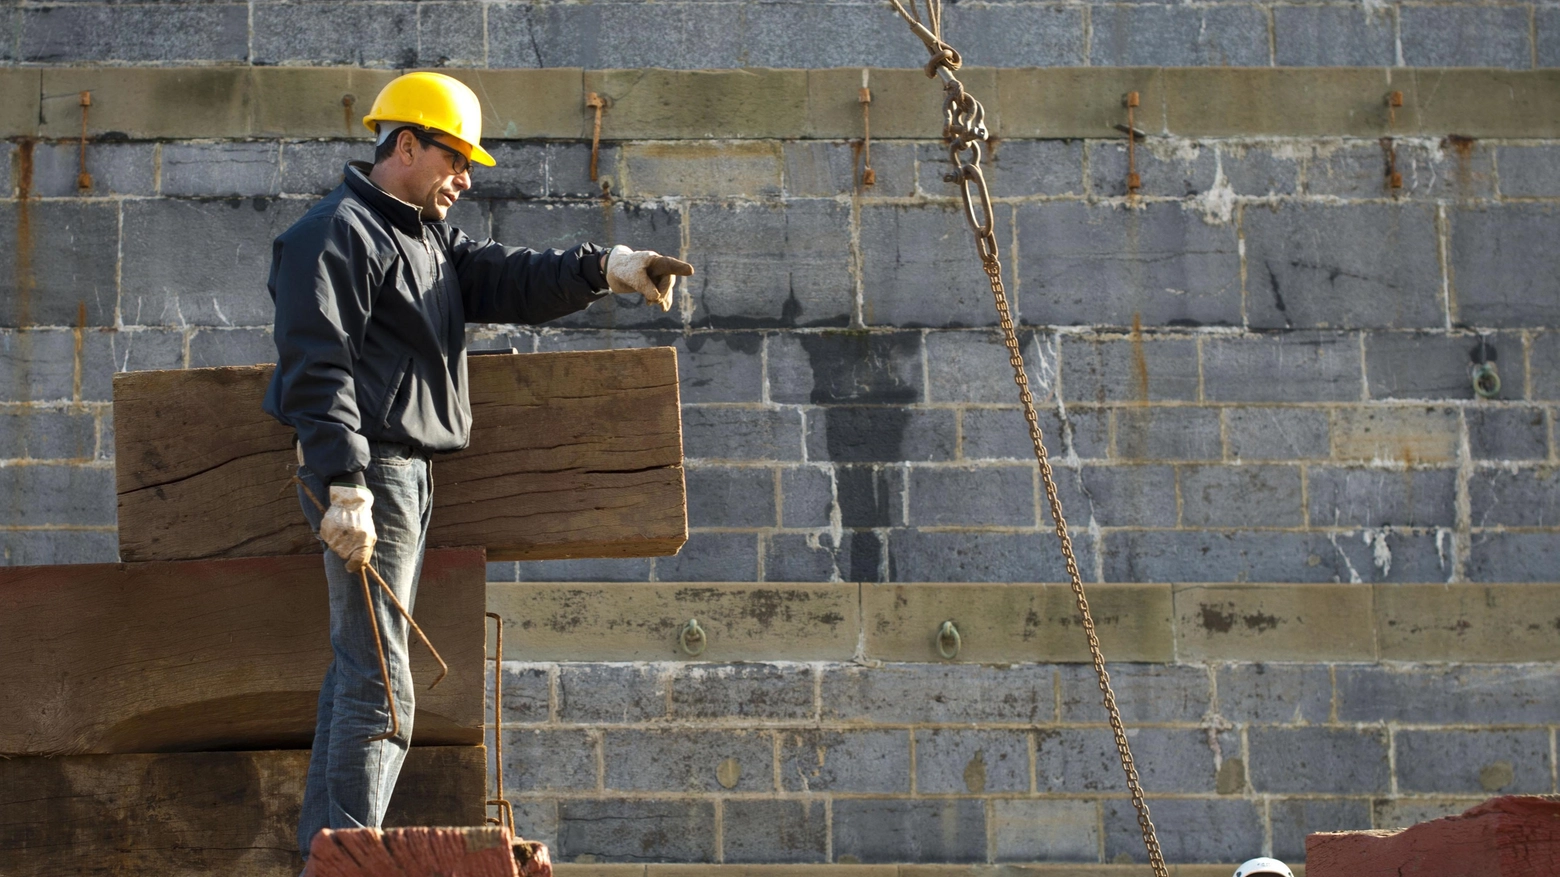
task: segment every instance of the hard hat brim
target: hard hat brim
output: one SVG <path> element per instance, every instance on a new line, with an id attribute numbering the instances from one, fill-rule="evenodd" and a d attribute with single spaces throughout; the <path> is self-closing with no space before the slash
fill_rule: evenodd
<path id="1" fill-rule="evenodd" d="M 488 167 L 496 166 L 496 160 L 484 149 L 478 144 L 474 144 L 446 131 L 439 131 L 458 140 L 470 149 L 469 158 L 476 163 Z M 363 118 L 363 124 L 372 133 L 378 134 L 378 125 L 385 123 L 423 127 L 419 122 L 405 120 L 382 118 L 370 115 Z"/>

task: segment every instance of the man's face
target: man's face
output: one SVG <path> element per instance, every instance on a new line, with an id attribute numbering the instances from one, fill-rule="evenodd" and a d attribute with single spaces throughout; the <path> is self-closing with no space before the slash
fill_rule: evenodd
<path id="1" fill-rule="evenodd" d="M 414 135 L 412 176 L 413 190 L 423 197 L 420 204 L 422 218 L 428 220 L 443 220 L 462 192 L 471 188 L 470 161 L 463 143 L 451 136 L 436 132 Z"/>

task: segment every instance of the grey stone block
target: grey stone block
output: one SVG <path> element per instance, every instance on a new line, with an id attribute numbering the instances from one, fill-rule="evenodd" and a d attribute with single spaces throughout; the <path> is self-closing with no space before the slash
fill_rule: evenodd
<path id="1" fill-rule="evenodd" d="M 506 784 L 513 791 L 588 791 L 597 789 L 597 743 L 590 732 L 582 730 L 556 730 L 524 729 L 504 731 L 505 739 L 504 755 Z"/>
<path id="2" fill-rule="evenodd" d="M 1226 437 L 1231 457 L 1240 460 L 1318 459 L 1330 457 L 1330 437 L 1327 411 L 1315 409 L 1256 406 L 1243 406 L 1224 410 Z"/>
<path id="3" fill-rule="evenodd" d="M 1182 520 L 1183 525 L 1201 527 L 1294 527 L 1303 524 L 1304 511 L 1301 471 L 1297 466 L 1243 465 L 1239 466 L 1187 466 L 1180 469 Z"/>
<path id="4" fill-rule="evenodd" d="M 323 2 L 307 4 L 255 3 L 252 15 L 252 63 L 263 64 L 306 61 L 318 65 L 348 65 L 364 67 L 401 69 L 420 66 L 418 53 L 417 4 L 408 2 L 381 4 L 372 16 L 363 16 L 358 5 L 347 2 Z"/>
<path id="5" fill-rule="evenodd" d="M 604 800 L 565 800 L 559 802 L 558 861 L 573 861 L 638 863 L 650 861 L 711 862 L 715 860 L 715 830 L 714 803 L 709 801 L 681 800 L 608 799 Z"/>
<path id="6" fill-rule="evenodd" d="M 1035 491 L 1036 475 L 1034 466 L 984 466 L 980 467 L 911 467 L 909 475 L 909 523 L 916 526 L 1034 526 L 1036 522 Z"/>
<path id="7" fill-rule="evenodd" d="M 990 190 L 994 196 L 1015 197 L 1039 195 L 1080 195 L 1084 193 L 1083 168 L 1083 142 L 1075 140 L 997 140 L 991 144 L 982 166 Z M 947 182 L 943 176 L 951 171 L 946 147 L 939 143 L 921 145 L 919 152 L 919 187 L 922 193 L 934 197 L 960 197 L 957 184 Z"/>
<path id="8" fill-rule="evenodd" d="M 677 332 L 592 329 L 549 331 L 539 337 L 539 349 L 543 351 L 566 350 L 631 349 L 653 346 L 671 346 L 677 349 L 680 398 L 685 403 L 759 402 L 763 394 L 763 368 L 762 337 L 756 333 L 734 332 L 698 332 L 689 334 Z M 522 353 L 529 349 L 520 345 Z"/>
<path id="9" fill-rule="evenodd" d="M 1095 862 L 1099 859 L 1100 837 L 1098 805 L 1093 801 L 999 799 L 993 802 L 992 820 L 994 824 L 994 859 L 999 862 Z"/>
<path id="10" fill-rule="evenodd" d="M 1560 483 L 1560 470 L 1546 467 L 1515 469 L 1479 469 L 1470 476 L 1468 487 L 1472 527 L 1511 526 L 1553 528 L 1560 525 L 1560 494 L 1556 491 Z"/>
<path id="11" fill-rule="evenodd" d="M 120 368 L 121 356 L 116 353 L 119 332 L 112 329 L 99 329 L 83 333 L 79 367 L 81 401 L 87 402 L 112 402 L 112 377 Z M 69 367 L 69 354 L 56 360 L 59 350 L 45 354 L 45 362 L 54 367 L 63 366 L 63 374 L 33 371 L 34 377 L 43 379 L 43 386 L 50 386 L 55 378 L 62 378 L 67 382 L 74 380 Z M 61 333 L 50 339 L 54 344 L 75 346 L 70 333 Z M 70 398 L 72 392 L 70 383 L 65 383 L 64 398 Z M 30 395 L 39 395 L 34 392 L 21 394 L 20 398 L 26 401 Z M 182 362 L 175 361 L 174 367 L 182 367 Z"/>
<path id="12" fill-rule="evenodd" d="M 724 862 L 801 863 L 824 862 L 827 856 L 828 821 L 825 802 L 818 800 L 791 801 L 733 799 L 724 802 L 722 816 L 722 850 Z"/>
<path id="13" fill-rule="evenodd" d="M 1219 410 L 1215 408 L 1122 408 L 1115 411 L 1115 458 L 1126 460 L 1211 460 L 1223 457 Z"/>
<path id="14" fill-rule="evenodd" d="M 0 410 L 0 459 L 73 459 L 82 460 L 94 458 L 97 449 L 96 418 L 88 412 L 21 406 L 8 406 Z"/>
<path id="15" fill-rule="evenodd" d="M 888 799 L 839 799 L 833 804 L 833 849 L 837 863 L 935 862 L 959 863 L 984 861 L 987 855 L 985 811 L 983 801 L 965 798 L 936 800 Z"/>
<path id="16" fill-rule="evenodd" d="M 988 283 L 976 260 L 962 204 L 932 204 L 924 205 L 864 205 L 860 212 L 860 263 L 862 267 L 862 318 L 868 326 L 928 327 L 948 328 L 997 325 L 997 319 Z M 1012 240 L 1012 208 L 998 204 L 995 213 L 995 232 L 1000 249 Z M 1010 304 L 1016 320 L 1026 312 L 1010 292 Z"/>
<path id="17" fill-rule="evenodd" d="M 1052 665 L 1016 664 L 998 666 L 911 664 L 894 663 L 875 668 L 843 664 L 825 666 L 821 689 L 823 718 L 876 723 L 1033 723 L 1055 721 L 1054 680 L 1055 669 Z"/>
<path id="18" fill-rule="evenodd" d="M 265 286 L 271 259 L 271 242 L 307 210 L 301 202 L 258 198 L 215 201 L 184 201 L 168 199 L 124 202 L 120 311 L 124 325 L 268 326 L 273 322 L 274 308 Z M 191 247 L 189 241 L 199 241 L 201 246 Z"/>
<path id="19" fill-rule="evenodd" d="M 1197 401 L 1199 397 L 1199 359 L 1196 340 L 1189 338 L 1145 338 L 1138 335 L 1130 338 L 1067 336 L 1062 341 L 1062 385 L 1065 399 L 1100 403 L 1127 401 Z"/>
<path id="20" fill-rule="evenodd" d="M 240 329 L 226 329 L 202 328 L 193 333 L 189 340 L 189 360 L 191 368 L 264 364 L 274 364 L 278 358 L 278 353 L 270 328 Z"/>
<path id="21" fill-rule="evenodd" d="M 0 255 L 0 326 L 113 326 L 118 296 L 116 273 L 119 212 L 115 204 L 71 202 L 12 203 L 0 206 L 0 238 L 8 242 Z"/>
<path id="22" fill-rule="evenodd" d="M 504 661 L 502 677 L 502 717 L 504 724 L 538 724 L 550 720 L 550 670 L 545 666 Z M 492 685 L 490 676 L 486 684 L 487 700 L 484 709 L 484 715 L 491 716 Z"/>
<path id="23" fill-rule="evenodd" d="M 848 206 L 822 199 L 733 206 L 695 205 L 688 208 L 692 252 L 690 258 L 698 273 L 688 280 L 687 293 L 695 303 L 693 321 L 696 326 L 721 328 L 846 326 L 854 308 L 849 228 L 850 212 Z"/>
<path id="24" fill-rule="evenodd" d="M 417 67 L 480 67 L 485 65 L 488 46 L 484 24 L 484 11 L 481 5 L 464 2 L 419 2 L 417 6 Z"/>
<path id="25" fill-rule="evenodd" d="M 875 527 L 904 526 L 907 522 L 905 505 L 908 477 L 908 471 L 902 466 L 879 464 L 865 465 L 836 465 L 835 470 L 836 489 L 842 527 Z"/>
<path id="26" fill-rule="evenodd" d="M 848 581 L 853 582 L 870 582 L 887 580 L 882 538 L 878 533 L 864 530 L 847 530 L 842 532 L 841 544 L 836 546 L 830 533 L 814 534 L 775 534 L 765 539 L 765 581 L 814 582 Z"/>
<path id="27" fill-rule="evenodd" d="M 916 191 L 916 147 L 911 144 L 888 141 L 874 143 L 870 154 L 876 182 L 870 188 L 861 185 L 864 157 L 859 141 L 787 141 L 782 144 L 784 167 L 784 192 L 790 197 L 832 197 L 858 192 L 867 197 L 911 197 Z"/>
<path id="28" fill-rule="evenodd" d="M 807 729 L 780 732 L 780 763 L 782 788 L 789 792 L 818 793 L 889 793 L 908 794 L 910 790 L 910 731 L 870 729 L 832 731 Z"/>
<path id="29" fill-rule="evenodd" d="M 117 504 L 114 486 L 113 467 L 51 464 L 0 467 L 0 494 L 10 499 L 0 513 L 0 526 L 37 526 L 42 525 L 115 526 L 117 517 Z"/>
<path id="30" fill-rule="evenodd" d="M 1378 799 L 1372 803 L 1374 828 L 1382 829 L 1398 829 L 1449 816 L 1460 815 L 1489 797 L 1482 795 L 1477 797 L 1460 799 L 1411 797 Z"/>
<path id="31" fill-rule="evenodd" d="M 1265 67 L 1270 64 L 1267 15 L 1256 7 L 1232 6 L 1192 7 L 1146 5 L 1095 7 L 1092 17 L 1090 66 L 1204 66 Z"/>
<path id="32" fill-rule="evenodd" d="M 1177 525 L 1177 510 L 1175 472 L 1172 467 L 1154 465 L 1092 466 L 1074 470 L 1059 468 L 1055 470 L 1065 515 L 1082 527 L 1090 519 L 1101 527 L 1173 527 Z M 1042 520 L 1049 525 L 1050 519 L 1042 488 Z M 1086 515 L 1076 519 L 1072 515 Z"/>
<path id="33" fill-rule="evenodd" d="M 516 827 L 522 827 L 525 839 L 540 841 L 554 851 L 559 848 L 558 841 L 559 829 L 558 804 L 556 800 L 522 800 L 511 800 Z"/>
<path id="34" fill-rule="evenodd" d="M 533 199 L 547 194 L 547 145 L 536 142 L 510 141 L 494 141 L 485 145 L 498 163 L 492 167 L 479 166 L 472 175 L 473 187 L 461 197 L 483 199 Z"/>
<path id="35" fill-rule="evenodd" d="M 1537 665 L 1412 665 L 1397 667 L 1339 665 L 1336 671 L 1338 721 L 1345 722 L 1393 722 L 1409 724 L 1545 724 L 1553 720 L 1553 705 L 1560 696 L 1560 678 Z"/>
<path id="36" fill-rule="evenodd" d="M 1272 824 L 1273 855 L 1285 861 L 1303 861 L 1306 852 L 1305 839 L 1308 834 L 1319 832 L 1354 831 L 1373 828 L 1371 802 L 1355 799 L 1324 799 L 1275 799 L 1269 805 L 1269 818 Z"/>
<path id="37" fill-rule="evenodd" d="M 168 143 L 162 150 L 161 193 L 170 196 L 227 197 L 232 196 L 273 195 L 280 193 L 281 148 L 276 142 L 224 142 L 209 144 Z"/>
<path id="38" fill-rule="evenodd" d="M 632 791 L 721 792 L 767 792 L 773 790 L 773 743 L 768 733 L 753 731 L 652 731 L 606 730 L 603 735 L 603 750 L 606 766 L 605 781 L 607 789 Z"/>
<path id="39" fill-rule="evenodd" d="M 1493 150 L 1470 138 L 1452 135 L 1438 142 L 1384 140 L 1379 143 L 1329 144 L 1312 147 L 1312 155 L 1305 160 L 1308 193 L 1350 199 L 1390 197 L 1415 200 L 1456 198 L 1463 200 L 1493 197 L 1495 189 Z M 1394 169 L 1401 175 L 1401 188 L 1391 188 L 1389 173 Z"/>
<path id="40" fill-rule="evenodd" d="M 1120 792 L 1126 789 L 1125 778 L 1112 732 L 1108 727 L 1095 728 L 1042 730 L 1037 732 L 1036 755 L 1036 782 L 1041 793 Z M 1215 760 L 1206 732 L 1193 729 L 1134 728 L 1129 730 L 1129 743 L 1143 788 L 1150 793 L 1178 793 L 1213 792 L 1215 787 Z M 1103 721 L 1106 713 L 1100 705 L 1093 720 Z"/>
<path id="41" fill-rule="evenodd" d="M 1341 333 L 1296 332 L 1254 337 L 1208 339 L 1204 345 L 1202 366 L 1205 398 L 1214 401 L 1355 401 L 1361 398 L 1363 376 L 1357 335 Z"/>
<path id="42" fill-rule="evenodd" d="M 86 168 L 92 179 L 92 186 L 83 192 L 78 186 L 81 147 L 75 143 L 40 143 L 33 144 L 31 194 L 42 197 L 99 197 L 111 195 L 152 195 L 155 188 L 155 144 L 130 142 L 120 143 L 93 142 L 86 147 Z"/>
<path id="43" fill-rule="evenodd" d="M 1399 792 L 1491 794 L 1546 794 L 1552 790 L 1549 733 L 1542 729 L 1521 731 L 1465 730 L 1399 730 L 1393 735 Z"/>
<path id="44" fill-rule="evenodd" d="M 116 332 L 107 336 L 111 346 L 113 367 L 115 372 L 128 372 L 150 370 L 180 369 L 185 367 L 186 332 L 181 329 L 138 328 Z"/>
<path id="45" fill-rule="evenodd" d="M 999 333 L 982 331 L 943 331 L 926 333 L 925 340 L 928 402 L 1016 403 L 1019 394 L 1014 384 L 1006 346 Z M 1017 334 L 1026 372 L 1037 407 L 1046 408 L 1053 403 L 1056 382 L 1057 338 L 1049 333 L 1021 330 Z"/>
<path id="46" fill-rule="evenodd" d="M 696 3 L 647 5 L 629 2 L 584 5 L 560 4 L 494 7 L 488 14 L 489 67 L 578 67 L 608 69 L 666 67 L 682 69 L 727 69 L 743 66 L 740 32 L 728 15 L 710 15 L 707 7 Z"/>
<path id="47" fill-rule="evenodd" d="M 563 722 L 597 724 L 644 722 L 665 718 L 668 714 L 669 670 L 654 664 L 589 663 L 560 665 L 558 681 L 558 719 Z"/>
<path id="48" fill-rule="evenodd" d="M 919 409 L 876 406 L 830 406 L 806 410 L 807 456 L 812 461 L 859 462 L 927 462 L 951 460 L 955 455 L 956 435 L 955 412 L 948 409 Z"/>
<path id="49" fill-rule="evenodd" d="M 1033 459 L 1033 448 L 1021 410 L 1017 408 L 1001 409 L 967 409 L 962 413 L 963 459 Z M 1070 452 L 1083 459 L 1103 459 L 1109 456 L 1109 409 L 1069 408 L 1065 424 L 1054 408 L 1037 411 L 1043 439 L 1049 455 L 1055 458 L 1065 457 Z"/>
<path id="50" fill-rule="evenodd" d="M 1472 457 L 1477 460 L 1540 460 L 1548 457 L 1548 430 L 1544 409 L 1525 407 L 1494 407 L 1472 406 L 1464 409 Z"/>
<path id="51" fill-rule="evenodd" d="M 1451 570 L 1450 545 L 1429 533 L 1390 530 L 1333 535 L 1313 533 L 1234 531 L 1118 531 L 1104 536 L 1104 580 L 1129 582 L 1234 581 L 1279 582 L 1308 582 L 1445 581 Z"/>
<path id="52" fill-rule="evenodd" d="M 1269 724 L 1317 724 L 1329 720 L 1332 699 L 1331 671 L 1325 666 L 1308 664 L 1243 663 L 1220 666 L 1215 671 L 1219 715 L 1231 722 Z"/>
<path id="53" fill-rule="evenodd" d="M 1009 730 L 961 729 L 915 730 L 916 758 L 916 787 L 919 794 L 977 794 L 1030 791 L 1028 732 Z"/>
<path id="54" fill-rule="evenodd" d="M 649 558 L 592 558 L 588 559 L 556 560 L 524 562 L 517 564 L 516 574 L 519 581 L 565 582 L 582 581 L 649 581 L 653 560 Z"/>
<path id="55" fill-rule="evenodd" d="M 1211 711 L 1211 681 L 1206 669 L 1197 666 L 1112 663 L 1108 668 L 1123 720 L 1134 723 L 1199 722 Z M 1060 666 L 1060 714 L 1062 722 L 1093 722 L 1103 720 L 1104 712 L 1094 666 L 1086 664 L 1069 664 Z"/>
<path id="56" fill-rule="evenodd" d="M 1551 68 L 1560 67 L 1560 9 L 1549 7 L 1540 7 L 1535 11 L 1537 68 Z"/>
<path id="57" fill-rule="evenodd" d="M 1399 10 L 1401 50 L 1404 63 L 1410 66 L 1437 67 L 1503 67 L 1513 69 L 1526 69 L 1532 66 L 1529 14 L 1527 10 L 1519 7 L 1482 6 L 1452 6 L 1448 7 L 1404 7 Z"/>
<path id="58" fill-rule="evenodd" d="M 737 718 L 753 720 L 802 720 L 813 716 L 814 669 L 811 665 L 795 663 L 735 664 L 700 664 L 679 666 L 671 681 L 671 709 L 673 718 L 711 720 Z"/>
<path id="59" fill-rule="evenodd" d="M 768 340 L 768 369 L 771 399 L 781 404 L 887 403 L 912 404 L 923 400 L 922 349 L 920 333 L 827 332 L 822 334 L 778 335 Z"/>
<path id="60" fill-rule="evenodd" d="M 1129 164 L 1128 148 L 1124 137 L 1119 140 L 1096 142 L 1089 148 L 1089 186 L 1091 194 L 1101 197 L 1122 197 L 1128 195 L 1128 168 L 1134 165 L 1140 177 L 1142 195 L 1187 198 L 1206 192 L 1215 185 L 1218 165 L 1214 147 L 1191 143 L 1150 140 L 1135 147 Z"/>
<path id="61" fill-rule="evenodd" d="M 512 561 L 504 562 L 487 562 L 486 567 L 486 579 L 489 583 L 496 582 L 514 582 L 519 581 L 517 563 Z"/>
<path id="62" fill-rule="evenodd" d="M 1250 751 L 1249 774 L 1253 788 L 1259 792 L 1380 794 L 1388 791 L 1390 784 L 1387 733 L 1383 730 L 1310 727 L 1294 728 L 1253 727 L 1246 732 Z"/>
<path id="63" fill-rule="evenodd" d="M 777 525 L 775 471 L 770 469 L 692 466 L 685 471 L 689 525 L 696 527 L 738 528 L 743 527 L 773 527 Z"/>
<path id="64" fill-rule="evenodd" d="M 1507 398 L 1525 397 L 1521 357 L 1522 343 L 1519 337 L 1508 334 L 1490 334 L 1477 336 L 1418 333 L 1373 333 L 1366 336 L 1366 370 L 1371 398 L 1436 399 L 1475 399 L 1471 370 L 1481 355 L 1495 365 L 1501 378 L 1501 394 Z"/>
<path id="65" fill-rule="evenodd" d="M 826 4 L 802 2 L 780 2 L 743 5 L 741 55 L 748 66 L 791 68 L 861 67 L 917 67 L 925 62 L 924 50 L 913 40 L 905 46 L 904 26 L 897 16 L 862 15 L 860 6 L 852 4 Z M 799 32 L 807 32 L 811 37 L 801 46 L 795 38 Z"/>
<path id="66" fill-rule="evenodd" d="M 17 566 L 32 566 L 56 564 L 113 563 L 119 561 L 117 533 L 113 530 L 99 531 L 30 530 L 10 531 L 0 530 L 0 565 Z"/>
<path id="67" fill-rule="evenodd" d="M 617 145 L 601 142 L 597 147 L 598 180 L 590 180 L 591 143 L 549 142 L 544 145 L 546 164 L 546 195 L 558 198 L 601 198 L 603 191 L 603 185 L 611 179 L 613 169 L 618 167 L 620 151 Z"/>
<path id="68" fill-rule="evenodd" d="M 1238 194 L 1259 196 L 1295 194 L 1299 189 L 1300 162 L 1290 154 L 1277 154 L 1269 149 L 1239 144 L 1219 143 L 1218 148 L 1220 166 L 1231 189 Z"/>
<path id="69" fill-rule="evenodd" d="M 1560 252 L 1549 246 L 1559 213 L 1553 205 L 1515 204 L 1485 209 L 1459 207 L 1451 212 L 1449 258 L 1456 312 L 1453 320 L 1460 324 L 1496 327 L 1550 327 L 1560 324 L 1560 295 L 1556 295 L 1560 266 Z"/>
<path id="70" fill-rule="evenodd" d="M 1066 325 L 1154 326 L 1237 325 L 1241 322 L 1239 263 L 1233 223 L 1211 225 L 1192 208 L 1173 203 L 1153 203 L 1137 208 L 1065 202 L 1020 206 L 1017 215 L 1022 285 L 1027 306 L 1020 310 L 1025 322 Z"/>
<path id="71" fill-rule="evenodd" d="M 1364 8 L 1283 6 L 1274 8 L 1275 64 L 1284 67 L 1386 67 L 1394 64 L 1396 49 L 1395 18 L 1390 9 L 1375 11 Z"/>
<path id="72" fill-rule="evenodd" d="M 1416 527 L 1453 526 L 1455 522 L 1456 473 L 1452 470 L 1414 470 L 1400 471 L 1312 467 L 1307 470 L 1307 491 L 1310 525 L 1314 527 Z"/>
<path id="73" fill-rule="evenodd" d="M 1560 197 L 1560 146 L 1552 145 L 1533 146 L 1501 146 L 1496 148 L 1500 192 L 1503 197 Z M 1544 10 L 1538 14 L 1550 13 L 1549 17 L 1560 23 L 1560 10 Z"/>
<path id="74" fill-rule="evenodd" d="M 965 581 L 994 582 L 1051 582 L 1068 580 L 1063 558 L 1049 529 L 1043 528 L 1031 533 L 965 531 L 940 532 L 911 529 L 891 531 L 888 540 L 890 581 L 956 582 Z M 1094 537 L 1075 528 L 1071 536 L 1085 580 L 1094 580 L 1092 557 Z"/>
<path id="75" fill-rule="evenodd" d="M 655 575 L 657 580 L 670 582 L 695 581 L 745 582 L 757 580 L 757 536 L 744 533 L 705 532 L 693 531 L 677 556 L 655 558 Z"/>
<path id="76" fill-rule="evenodd" d="M 803 426 L 800 412 L 794 409 L 766 409 L 719 406 L 685 405 L 683 409 L 684 453 L 689 458 L 715 460 L 763 460 L 784 461 L 801 459 L 803 444 Z"/>
<path id="77" fill-rule="evenodd" d="M 1242 210 L 1247 269 L 1247 323 L 1252 328 L 1439 328 L 1445 321 L 1433 209 L 1426 206 L 1410 204 L 1342 206 L 1285 205 L 1276 209 L 1252 206 Z"/>
<path id="78" fill-rule="evenodd" d="M 1535 400 L 1553 400 L 1560 399 L 1560 332 L 1545 331 L 1533 334 L 1530 341 L 1529 360 L 1531 383 L 1529 392 Z"/>
<path id="79" fill-rule="evenodd" d="M 1075 6 L 1027 4 L 1011 5 L 949 6 L 944 21 L 944 37 L 960 48 L 966 63 L 1006 67 L 1085 66 L 1086 60 L 1082 9 Z"/>
<path id="80" fill-rule="evenodd" d="M 22 61 L 57 64 L 91 62 L 142 62 L 245 61 L 248 55 L 248 9 L 245 4 L 227 3 L 208 5 L 163 4 L 99 6 L 80 4 L 20 9 L 19 57 Z"/>
<path id="81" fill-rule="evenodd" d="M 836 504 L 834 475 L 830 470 L 811 466 L 781 469 L 781 526 L 788 528 L 817 528 L 830 526 Z"/>
<path id="82" fill-rule="evenodd" d="M 345 140 L 285 142 L 282 147 L 280 190 L 285 193 L 324 195 L 342 184 L 345 164 L 352 160 L 371 161 L 372 147 L 368 142 Z"/>
<path id="83" fill-rule="evenodd" d="M 1257 801 L 1222 799 L 1150 799 L 1151 815 L 1157 825 L 1176 826 L 1175 830 L 1162 833 L 1159 839 L 1165 860 L 1177 862 L 1241 862 L 1263 847 L 1264 832 Z M 1104 851 L 1106 862 L 1147 862 L 1147 857 L 1135 811 L 1129 799 L 1103 801 L 1105 838 Z"/>

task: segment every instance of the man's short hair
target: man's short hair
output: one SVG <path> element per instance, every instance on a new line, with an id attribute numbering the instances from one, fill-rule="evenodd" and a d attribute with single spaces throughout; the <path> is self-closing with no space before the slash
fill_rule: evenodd
<path id="1" fill-rule="evenodd" d="M 408 125 L 397 125 L 389 128 L 381 127 L 380 134 L 376 144 L 373 159 L 375 165 L 387 159 L 394 153 L 398 139 L 399 131 L 406 129 L 411 129 L 415 131 L 415 127 Z"/>

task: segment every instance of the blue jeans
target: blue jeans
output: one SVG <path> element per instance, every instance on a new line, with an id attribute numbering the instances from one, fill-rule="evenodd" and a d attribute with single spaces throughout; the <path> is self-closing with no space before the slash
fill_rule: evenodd
<path id="1" fill-rule="evenodd" d="M 323 560 L 329 592 L 330 630 L 333 660 L 325 675 L 318 700 L 317 720 L 297 840 L 306 861 L 313 836 L 321 828 L 380 827 L 411 739 L 415 695 L 408 657 L 409 626 L 370 575 L 369 581 L 374 617 L 365 608 L 361 578 L 346 571 L 344 561 L 327 548 Z M 409 612 L 413 611 L 430 517 L 432 488 L 431 465 L 426 455 L 398 444 L 370 442 L 371 461 L 364 475 L 374 498 L 372 513 L 377 539 L 371 562 Z M 388 732 L 391 725 L 373 634 L 373 617 L 377 619 L 399 719 L 399 734 L 384 741 L 368 742 L 368 738 Z M 321 502 L 328 505 L 328 487 L 318 475 L 301 466 L 297 474 Z M 300 501 L 312 528 L 317 532 L 322 515 L 300 489 Z"/>

